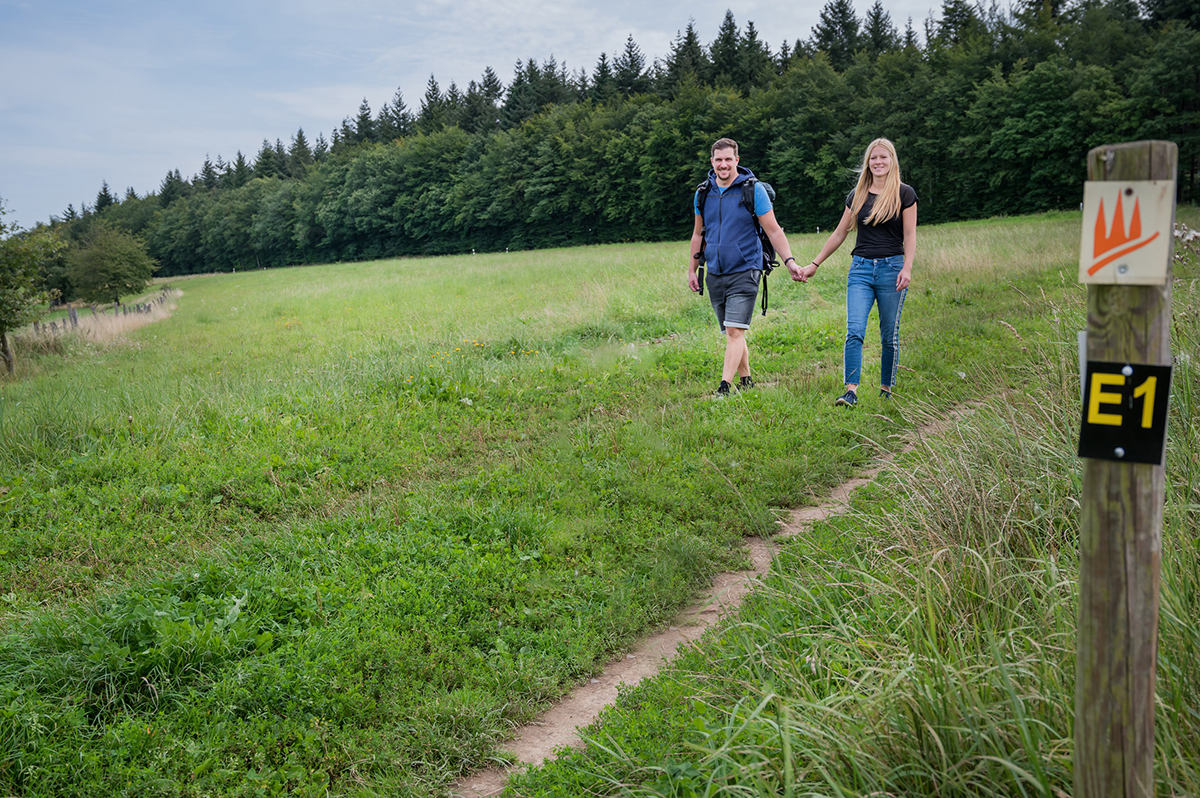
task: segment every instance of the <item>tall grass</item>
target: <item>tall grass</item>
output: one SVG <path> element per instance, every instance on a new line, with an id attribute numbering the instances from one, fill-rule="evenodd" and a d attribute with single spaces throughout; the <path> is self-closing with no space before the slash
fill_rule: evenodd
<path id="1" fill-rule="evenodd" d="M 1027 359 L 993 364 L 980 372 L 983 399 L 947 424 L 941 407 L 911 407 L 913 417 L 938 428 L 855 496 L 851 512 L 783 545 L 767 584 L 737 616 L 659 679 L 630 692 L 587 733 L 588 747 L 517 779 L 512 792 L 525 796 L 576 794 L 655 796 L 1066 796 L 1072 791 L 1079 466 L 1074 454 L 1079 422 L 1079 381 L 1073 329 L 1083 326 L 1085 293 L 1080 289 L 1053 298 L 1031 293 L 1053 324 L 1028 340 Z M 1193 248 L 1176 265 L 1173 336 L 1176 361 L 1172 390 L 1159 642 L 1155 771 L 1159 795 L 1200 795 L 1200 669 L 1198 501 L 1197 372 L 1193 365 L 1200 352 L 1200 263 Z"/>

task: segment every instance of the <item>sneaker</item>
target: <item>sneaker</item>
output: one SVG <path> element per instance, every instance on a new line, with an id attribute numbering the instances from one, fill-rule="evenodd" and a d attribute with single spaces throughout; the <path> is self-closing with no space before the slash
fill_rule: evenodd
<path id="1" fill-rule="evenodd" d="M 884 389 L 880 389 L 880 398 L 886 401 L 891 399 L 892 397 L 891 391 Z"/>
<path id="2" fill-rule="evenodd" d="M 857 404 L 857 397 L 855 392 L 849 390 L 835 400 L 835 406 L 842 405 L 852 408 Z"/>
<path id="3" fill-rule="evenodd" d="M 749 390 L 754 388 L 755 384 L 753 380 L 750 376 L 744 376 L 740 378 L 739 385 L 739 390 Z"/>
<path id="4" fill-rule="evenodd" d="M 732 387 L 729 382 L 722 380 L 715 392 L 715 397 L 720 398 L 728 397 Z"/>

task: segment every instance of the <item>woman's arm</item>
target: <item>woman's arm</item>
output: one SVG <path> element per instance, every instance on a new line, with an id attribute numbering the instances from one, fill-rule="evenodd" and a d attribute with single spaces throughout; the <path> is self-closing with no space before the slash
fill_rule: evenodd
<path id="1" fill-rule="evenodd" d="M 809 264 L 793 272 L 793 279 L 804 283 L 815 274 L 819 266 L 837 250 L 846 238 L 849 232 L 853 218 L 851 209 L 846 207 L 838 225 L 828 238 L 817 257 Z"/>
<path id="2" fill-rule="evenodd" d="M 904 258 L 904 265 L 897 277 L 896 287 L 898 291 L 904 290 L 911 283 L 911 274 L 915 256 L 917 217 L 917 204 L 915 203 L 902 211 Z"/>

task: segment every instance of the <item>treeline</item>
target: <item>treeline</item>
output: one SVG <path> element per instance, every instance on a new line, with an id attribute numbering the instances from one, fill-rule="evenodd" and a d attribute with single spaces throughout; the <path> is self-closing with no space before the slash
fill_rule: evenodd
<path id="1" fill-rule="evenodd" d="M 209 162 L 190 180 L 173 170 L 154 193 L 116 198 L 104 184 L 93 204 L 51 222 L 72 240 L 81 240 L 97 219 L 141 237 L 164 275 L 371 258 L 685 237 L 691 229 L 690 192 L 707 171 L 708 146 L 719 136 L 733 136 L 742 146 L 742 163 L 777 186 L 777 216 L 790 231 L 832 227 L 865 143 L 881 134 L 896 141 L 906 181 L 919 190 L 923 223 L 1074 207 L 1081 201 L 1086 150 L 1101 143 L 1150 138 L 1174 140 L 1180 147 L 1179 200 L 1200 200 L 1200 11 L 1193 0 L 1081 0 L 1029 0 L 1010 13 L 960 0 L 944 0 L 939 17 L 898 28 L 878 0 L 860 19 L 849 0 L 829 0 L 810 38 L 771 49 L 751 22 L 741 29 L 728 12 L 715 40 L 705 45 L 690 22 L 665 57 L 649 63 L 631 36 L 616 56 L 602 55 L 592 72 L 569 72 L 553 59 L 520 61 L 507 88 L 490 69 L 466 87 L 441 88 L 432 75 L 415 112 L 400 94 L 376 113 L 366 101 L 329 136 L 310 142 L 302 129 L 286 144 L 265 141 L 256 156 Z M 66 272 L 48 276 L 52 287 L 72 296 Z"/>

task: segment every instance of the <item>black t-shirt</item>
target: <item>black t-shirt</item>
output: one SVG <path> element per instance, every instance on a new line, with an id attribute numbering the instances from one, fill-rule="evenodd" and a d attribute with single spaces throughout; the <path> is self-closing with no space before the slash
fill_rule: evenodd
<path id="1" fill-rule="evenodd" d="M 857 236 L 852 255 L 867 258 L 883 258 L 904 254 L 903 241 L 903 225 L 902 214 L 897 214 L 890 219 L 876 224 L 869 225 L 864 222 L 870 213 L 877 195 L 870 192 L 857 217 Z M 914 189 L 909 185 L 901 183 L 900 189 L 901 211 L 917 203 L 918 199 Z M 846 208 L 852 207 L 855 192 L 851 191 L 846 200 Z"/>

